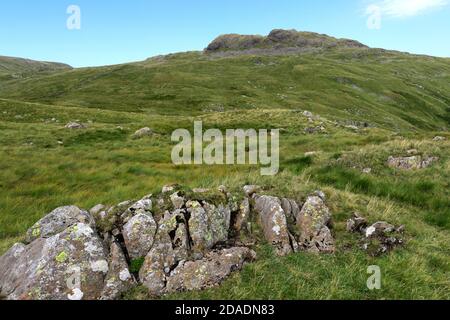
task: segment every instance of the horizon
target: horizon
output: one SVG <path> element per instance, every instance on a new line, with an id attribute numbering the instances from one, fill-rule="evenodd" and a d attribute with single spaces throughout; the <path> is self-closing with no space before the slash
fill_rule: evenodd
<path id="1" fill-rule="evenodd" d="M 167 2 L 136 0 L 131 4 L 121 1 L 109 3 L 103 0 L 91 1 L 62 1 L 56 5 L 49 0 L 44 0 L 39 3 L 28 3 L 24 0 L 20 0 L 2 5 L 0 16 L 0 41 L 2 45 L 0 55 L 40 61 L 65 63 L 75 68 L 105 66 L 137 62 L 159 55 L 202 50 L 219 35 L 232 33 L 267 35 L 272 29 L 292 29 L 328 35 L 337 38 L 345 38 L 358 41 L 370 47 L 445 58 L 450 58 L 450 42 L 441 40 L 446 38 L 446 30 L 450 29 L 450 8 L 448 0 L 419 0 L 415 1 L 401 0 L 338 0 L 331 4 L 324 0 L 313 2 L 304 0 L 299 2 L 266 0 L 263 6 L 255 0 L 249 0 L 244 5 L 235 0 L 224 3 L 210 3 L 204 0 L 188 3 L 178 0 Z"/>

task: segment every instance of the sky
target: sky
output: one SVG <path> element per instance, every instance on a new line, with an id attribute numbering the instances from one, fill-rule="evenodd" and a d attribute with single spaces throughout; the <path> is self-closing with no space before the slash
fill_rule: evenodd
<path id="1" fill-rule="evenodd" d="M 37 1 L 23 0 L 0 0 L 0 55 L 29 58 L 37 60 L 65 62 L 75 67 L 108 65 L 142 60 L 155 55 L 186 51 L 201 50 L 219 34 L 233 33 L 266 35 L 274 28 L 293 29 L 323 33 L 337 37 L 357 40 L 369 46 L 445 57 L 450 57 L 450 0 L 160 0 L 41 0 Z"/>

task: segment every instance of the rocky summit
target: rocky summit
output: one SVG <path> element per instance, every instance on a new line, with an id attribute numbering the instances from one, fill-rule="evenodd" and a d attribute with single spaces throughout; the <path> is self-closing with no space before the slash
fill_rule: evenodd
<path id="1" fill-rule="evenodd" d="M 267 36 L 230 34 L 219 36 L 209 44 L 205 50 L 206 54 L 217 53 L 249 53 L 253 54 L 258 53 L 295 53 L 317 49 L 348 48 L 368 48 L 368 47 L 354 40 L 342 39 L 338 39 L 325 35 L 309 32 L 300 32 L 296 30 L 290 30 L 274 29 Z"/>

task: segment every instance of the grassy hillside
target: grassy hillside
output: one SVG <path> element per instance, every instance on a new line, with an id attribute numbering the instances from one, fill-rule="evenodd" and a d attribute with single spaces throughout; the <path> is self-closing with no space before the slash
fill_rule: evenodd
<path id="1" fill-rule="evenodd" d="M 45 62 L 37 61 L 26 59 L 11 57 L 0 56 L 0 81 L 15 79 L 21 79 L 38 73 L 43 74 L 48 74 L 54 72 L 71 69 L 70 65 L 62 64 L 63 63 Z"/>
<path id="2" fill-rule="evenodd" d="M 450 60 L 361 48 L 344 48 L 292 55 L 240 55 L 226 58 L 194 52 L 173 55 L 125 65 L 59 71 L 52 74 L 36 74 L 24 79 L 0 80 L 0 254 L 22 237 L 27 228 L 55 207 L 68 204 L 89 208 L 99 203 L 110 205 L 157 191 L 163 184 L 178 183 L 196 187 L 214 187 L 223 184 L 236 191 L 248 183 L 263 185 L 274 194 L 300 198 L 317 189 L 325 190 L 335 223 L 334 229 L 338 250 L 336 254 L 319 256 L 303 253 L 284 258 L 276 258 L 267 244 L 257 244 L 258 260 L 217 288 L 198 293 L 185 293 L 167 297 L 184 299 L 237 298 L 312 299 L 450 298 L 450 135 L 448 131 L 450 119 Z M 262 177 L 255 166 L 173 166 L 170 159 L 172 131 L 177 128 L 192 128 L 194 120 L 203 120 L 206 128 L 281 128 L 281 171 L 276 177 Z M 356 210 L 371 221 L 386 220 L 397 225 L 405 224 L 407 232 L 407 245 L 380 258 L 370 258 L 360 249 L 357 237 L 345 231 L 345 222 Z M 430 168 L 410 172 L 387 168 L 386 161 L 390 155 L 406 155 L 409 149 L 417 149 L 419 154 L 438 156 L 440 160 Z M 382 290 L 373 292 L 366 289 L 367 266 L 377 264 L 383 271 Z M 140 140 L 131 139 L 132 134 L 141 127 L 152 127 L 156 135 Z M 69 130 L 64 128 L 66 123 L 75 119 L 88 125 L 87 130 Z M 124 298 L 148 298 L 143 289 L 138 287 Z M 305 128 L 323 125 L 326 131 L 312 134 L 305 133 Z M 319 116 L 311 122 L 301 113 L 308 110 Z M 435 135 L 445 136 L 447 141 L 432 141 Z M 359 131 L 348 127 L 349 123 L 359 125 Z M 371 174 L 363 174 L 362 169 L 372 167 Z"/>

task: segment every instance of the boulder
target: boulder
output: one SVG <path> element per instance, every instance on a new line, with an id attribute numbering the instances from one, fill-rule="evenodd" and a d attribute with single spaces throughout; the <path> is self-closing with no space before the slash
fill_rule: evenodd
<path id="1" fill-rule="evenodd" d="M 257 196 L 255 199 L 255 210 L 259 215 L 260 223 L 263 227 L 264 235 L 267 241 L 274 246 L 278 255 L 283 256 L 292 253 L 293 248 L 291 247 L 290 238 L 286 217 L 285 213 L 281 206 L 281 202 L 278 198 L 269 196 Z"/>
<path id="2" fill-rule="evenodd" d="M 109 270 L 106 252 L 99 237 L 90 226 L 82 223 L 76 223 L 60 233 L 47 238 L 39 238 L 28 245 L 16 244 L 6 254 L 0 258 L 0 285 L 1 295 L 11 300 L 94 300 L 100 298 L 103 286 L 103 280 Z"/>
<path id="3" fill-rule="evenodd" d="M 101 300 L 115 300 L 120 298 L 122 294 L 131 289 L 136 285 L 135 279 L 130 273 L 126 259 L 121 247 L 117 243 L 113 242 L 110 247 L 109 262 L 109 270 L 107 275 L 105 279 L 105 282 L 101 296 Z"/>
<path id="4" fill-rule="evenodd" d="M 331 214 L 323 199 L 318 196 L 309 196 L 306 201 L 297 217 L 297 227 L 299 234 L 299 244 L 308 251 L 315 252 L 320 252 L 331 253 L 335 251 L 334 239 L 329 228 L 331 224 Z"/>
<path id="5" fill-rule="evenodd" d="M 28 230 L 26 236 L 26 243 L 30 243 L 39 238 L 48 238 L 61 232 L 71 225 L 79 222 L 84 223 L 92 227 L 95 227 L 95 223 L 93 217 L 87 212 L 82 210 L 75 206 L 63 206 L 65 207 L 60 207 L 54 210 L 41 219 Z"/>
<path id="6" fill-rule="evenodd" d="M 256 253 L 248 248 L 238 247 L 210 252 L 206 257 L 201 260 L 195 261 L 189 261 L 180 263 L 171 273 L 167 281 L 167 292 L 176 292 L 183 291 L 200 290 L 218 285 L 234 271 L 241 270 L 246 262 L 250 262 L 256 259 Z"/>
<path id="7" fill-rule="evenodd" d="M 153 135 L 153 131 L 150 128 L 146 127 L 144 128 L 142 128 L 136 131 L 133 136 L 134 139 L 138 139 L 146 137 L 151 136 Z"/>
<path id="8" fill-rule="evenodd" d="M 123 229 L 123 236 L 128 253 L 131 259 L 141 258 L 146 256 L 152 247 L 153 245 L 158 226 L 151 214 L 141 213 L 131 218 L 124 226 Z"/>

